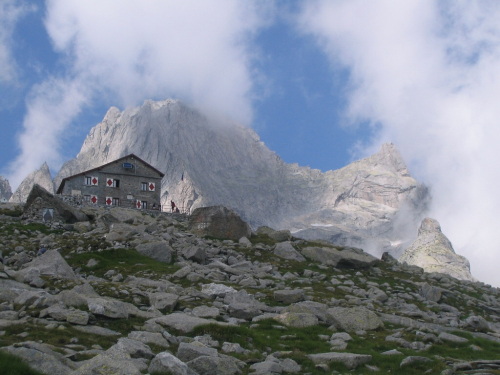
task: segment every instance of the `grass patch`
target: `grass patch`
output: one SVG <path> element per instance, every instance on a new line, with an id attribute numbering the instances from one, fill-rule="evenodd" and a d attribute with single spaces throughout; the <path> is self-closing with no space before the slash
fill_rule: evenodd
<path id="1" fill-rule="evenodd" d="M 76 330 L 70 325 L 63 325 L 67 328 L 63 330 L 55 329 L 47 329 L 43 326 L 29 325 L 14 325 L 9 327 L 5 328 L 6 334 L 0 339 L 0 346 L 7 346 L 15 343 L 21 341 L 17 335 L 24 332 L 28 332 L 30 334 L 23 340 L 28 341 L 42 341 L 43 343 L 59 347 L 67 345 L 71 343 L 71 339 L 75 337 L 79 339 L 78 344 L 86 346 L 89 348 L 96 343 L 106 349 L 115 344 L 117 340 L 117 336 L 110 336 L 110 337 L 95 335 L 89 335 Z M 132 325 L 130 325 L 129 331 L 132 331 Z M 108 327 L 106 327 L 112 329 L 114 328 Z"/>
<path id="2" fill-rule="evenodd" d="M 24 361 L 24 360 L 9 353 L 0 350 L 0 367 L 2 375 L 44 375 L 44 374 L 29 367 Z"/>
<path id="3" fill-rule="evenodd" d="M 3 226 L 2 229 L 6 234 L 14 234 L 16 228 L 20 232 L 29 234 L 29 232 L 35 232 L 37 231 L 46 235 L 54 233 L 57 234 L 61 234 L 64 232 L 61 230 L 53 230 L 49 227 L 44 224 L 40 223 L 31 223 L 27 224 L 19 223 L 10 223 Z"/>
<path id="4" fill-rule="evenodd" d="M 12 217 L 19 217 L 21 216 L 23 212 L 21 209 L 17 208 L 13 209 L 15 210 L 7 209 L 0 209 L 0 215 L 4 215 Z"/>
<path id="5" fill-rule="evenodd" d="M 211 335 L 213 339 L 217 340 L 221 343 L 226 342 L 239 343 L 244 349 L 256 349 L 261 352 L 292 351 L 306 353 L 316 353 L 329 351 L 330 345 L 325 341 L 318 340 L 318 334 L 331 334 L 327 327 L 321 325 L 304 328 L 289 328 L 281 325 L 273 319 L 266 319 L 258 322 L 259 326 L 251 329 L 249 323 L 241 326 L 223 326 L 215 324 L 211 324 L 197 327 L 192 332 L 193 337 L 195 336 L 207 334 Z"/>
<path id="6" fill-rule="evenodd" d="M 271 238 L 266 234 L 259 234 L 255 236 L 251 236 L 250 241 L 253 245 L 261 244 L 271 246 L 275 245 L 277 242 Z"/>
<path id="7" fill-rule="evenodd" d="M 153 273 L 155 272 L 161 275 L 173 273 L 179 269 L 179 267 L 157 261 L 139 253 L 134 249 L 113 249 L 96 252 L 77 254 L 71 254 L 67 260 L 70 265 L 75 268 L 80 268 L 85 272 L 92 272 L 95 276 L 102 277 L 108 270 L 113 269 L 125 276 L 132 273 L 143 272 Z M 87 264 L 90 259 L 94 259 L 98 261 L 98 265 L 91 267 L 87 267 Z"/>

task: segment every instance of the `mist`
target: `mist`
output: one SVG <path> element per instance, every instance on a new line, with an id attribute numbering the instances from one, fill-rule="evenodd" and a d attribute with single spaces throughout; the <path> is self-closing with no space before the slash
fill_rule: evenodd
<path id="1" fill-rule="evenodd" d="M 467 1 L 355 1 L 319 1 L 306 3 L 298 20 L 299 29 L 302 33 L 314 36 L 317 44 L 329 58 L 332 70 L 349 67 L 348 107 L 345 113 L 346 122 L 354 126 L 365 121 L 371 124 L 375 134 L 369 143 L 358 145 L 356 157 L 366 156 L 377 150 L 382 142 L 393 141 L 409 165 L 412 175 L 430 187 L 433 200 L 428 214 L 440 222 L 443 232 L 452 242 L 456 252 L 470 259 L 472 274 L 483 281 L 500 286 L 500 276 L 497 269 L 500 259 L 497 218 L 500 207 L 500 197 L 495 188 L 500 180 L 500 170 L 497 166 L 500 159 L 499 137 L 500 99 L 500 3 L 488 1 L 471 2 Z"/>
<path id="2" fill-rule="evenodd" d="M 252 42 L 253 35 L 267 23 L 273 12 L 273 7 L 264 3 L 227 0 L 213 2 L 152 0 L 146 3 L 132 0 L 115 0 L 107 1 L 49 0 L 47 4 L 45 26 L 55 51 L 59 54 L 63 68 L 58 74 L 49 77 L 33 87 L 26 101 L 27 112 L 19 138 L 20 155 L 8 166 L 10 183 L 15 189 L 25 176 L 38 167 L 45 159 L 52 169 L 58 169 L 64 160 L 61 151 L 66 134 L 81 111 L 99 102 L 124 108 L 139 105 L 146 99 L 180 98 L 199 108 L 209 108 L 216 113 L 221 113 L 249 126 L 252 120 L 252 92 L 255 72 L 251 69 L 252 59 L 257 58 Z"/>

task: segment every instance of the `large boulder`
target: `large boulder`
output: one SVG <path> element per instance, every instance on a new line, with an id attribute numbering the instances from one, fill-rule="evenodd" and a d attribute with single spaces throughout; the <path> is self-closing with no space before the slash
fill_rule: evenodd
<path id="1" fill-rule="evenodd" d="M 109 374 L 132 375 L 141 375 L 141 373 L 135 365 L 133 360 L 129 354 L 123 351 L 115 345 L 103 353 L 94 357 L 82 365 L 74 372 L 70 375 L 100 375 Z"/>
<path id="2" fill-rule="evenodd" d="M 373 312 L 361 306 L 351 308 L 335 307 L 327 310 L 327 313 L 336 328 L 343 331 L 374 330 L 384 327 L 384 325 L 380 318 Z"/>
<path id="3" fill-rule="evenodd" d="M 314 314 L 306 313 L 285 312 L 274 317 L 275 320 L 289 327 L 298 328 L 308 327 L 318 325 L 318 318 Z"/>
<path id="4" fill-rule="evenodd" d="M 120 338 L 117 343 L 113 347 L 113 348 L 122 352 L 129 354 L 131 358 L 140 358 L 151 359 L 155 357 L 149 346 L 140 341 L 128 338 Z"/>
<path id="5" fill-rule="evenodd" d="M 45 276 L 54 277 L 59 279 L 72 280 L 77 280 L 78 278 L 72 269 L 57 250 L 49 250 L 25 265 L 24 269 L 20 270 L 16 276 L 16 279 L 21 282 L 24 281 L 24 277 L 35 270 L 39 271 L 40 276 Z"/>
<path id="6" fill-rule="evenodd" d="M 79 210 L 65 203 L 61 200 L 56 198 L 50 193 L 38 184 L 35 184 L 28 195 L 24 209 L 23 217 L 27 216 L 28 217 L 38 214 L 42 215 L 42 212 L 37 212 L 44 209 L 54 209 L 54 220 L 60 220 L 67 223 L 72 223 L 89 221 L 89 217 Z"/>
<path id="7" fill-rule="evenodd" d="M 216 349 L 208 347 L 199 342 L 187 343 L 181 342 L 178 348 L 177 355 L 178 358 L 183 361 L 186 362 L 190 361 L 201 356 L 212 356 L 217 357 L 218 353 Z"/>
<path id="8" fill-rule="evenodd" d="M 242 374 L 237 364 L 239 361 L 235 358 L 227 356 L 220 357 L 212 356 L 200 356 L 188 362 L 187 361 L 187 365 L 199 375 L 227 375 Z"/>
<path id="9" fill-rule="evenodd" d="M 228 324 L 212 320 L 204 319 L 181 313 L 173 313 L 168 315 L 163 316 L 149 320 L 145 323 L 155 323 L 166 327 L 175 329 L 183 333 L 187 333 L 193 330 L 197 326 L 209 324 L 213 323 L 221 325 L 226 325 Z"/>
<path id="10" fill-rule="evenodd" d="M 274 254 L 284 259 L 297 261 L 302 262 L 306 260 L 292 245 L 290 241 L 284 241 L 286 242 L 281 242 L 275 245 L 274 249 L 273 250 Z"/>
<path id="11" fill-rule="evenodd" d="M 104 316 L 109 318 L 120 319 L 127 319 L 129 315 L 135 315 L 137 316 L 142 315 L 140 310 L 132 304 L 124 302 L 108 297 L 91 297 L 87 298 L 87 302 L 89 311 L 95 315 L 99 315 Z"/>
<path id="12" fill-rule="evenodd" d="M 206 255 L 205 250 L 201 247 L 199 246 L 194 245 L 186 247 L 184 250 L 183 248 L 182 254 L 185 259 L 193 261 L 197 263 L 204 264 L 206 259 Z"/>
<path id="13" fill-rule="evenodd" d="M 292 290 L 278 290 L 274 291 L 274 299 L 279 302 L 281 302 L 285 304 L 289 304 L 299 302 L 304 300 L 305 296 L 304 290 L 300 289 L 294 289 Z"/>
<path id="14" fill-rule="evenodd" d="M 176 294 L 159 292 L 149 294 L 150 305 L 159 310 L 165 310 L 169 312 L 173 311 L 176 305 L 179 298 Z"/>
<path id="15" fill-rule="evenodd" d="M 135 248 L 138 252 L 151 258 L 164 263 L 170 263 L 172 259 L 172 250 L 170 246 L 165 242 L 150 242 L 152 243 L 147 243 L 139 245 Z"/>
<path id="16" fill-rule="evenodd" d="M 348 369 L 354 369 L 363 364 L 365 364 L 372 360 L 372 355 L 357 354 L 351 353 L 343 353 L 330 352 L 326 353 L 311 354 L 307 356 L 317 365 L 322 364 L 328 365 L 333 362 L 343 363 Z"/>
<path id="17" fill-rule="evenodd" d="M 106 241 L 112 243 L 116 241 L 122 242 L 130 239 L 140 232 L 140 227 L 125 223 L 117 223 L 115 224 L 111 224 L 109 228 L 109 232 L 106 236 Z"/>
<path id="18" fill-rule="evenodd" d="M 325 304 L 317 302 L 311 301 L 304 301 L 296 303 L 290 305 L 283 310 L 283 312 L 303 313 L 315 315 L 318 319 L 320 321 L 324 323 L 331 324 L 331 323 L 328 317 L 327 311 L 329 307 Z"/>
<path id="19" fill-rule="evenodd" d="M 236 212 L 221 205 L 217 206 L 205 207 L 195 209 L 190 218 L 189 223 L 189 227 L 192 232 L 199 236 L 206 236 L 223 239 L 229 239 L 237 241 L 242 237 L 247 237 L 248 239 L 251 235 L 251 227 L 244 221 L 240 217 Z"/>
<path id="20" fill-rule="evenodd" d="M 360 249 L 354 248 L 339 248 L 341 249 L 326 247 L 308 247 L 302 250 L 302 254 L 306 257 L 322 263 L 331 265 L 340 268 L 353 268 L 358 269 L 369 268 L 376 264 L 380 260 Z"/>
<path id="21" fill-rule="evenodd" d="M 191 370 L 185 363 L 173 355 L 167 352 L 161 352 L 155 356 L 150 365 L 148 369 L 148 373 L 169 373 L 173 375 L 198 375 L 196 371 Z"/>
<path id="22" fill-rule="evenodd" d="M 150 344 L 157 346 L 167 348 L 170 346 L 167 340 L 163 337 L 161 333 L 155 332 L 137 331 L 133 331 L 128 334 L 128 338 L 134 340 L 139 341 L 145 344 L 152 345 Z"/>
<path id="23" fill-rule="evenodd" d="M 433 302 L 439 302 L 442 296 L 441 289 L 437 287 L 429 285 L 428 283 L 422 283 L 419 290 L 419 294 L 426 299 Z"/>
<path id="24" fill-rule="evenodd" d="M 46 374 L 57 375 L 70 375 L 76 367 L 74 363 L 62 355 L 54 351 L 47 345 L 35 342 L 29 341 L 10 346 L 1 349 L 23 359 L 30 367 Z"/>

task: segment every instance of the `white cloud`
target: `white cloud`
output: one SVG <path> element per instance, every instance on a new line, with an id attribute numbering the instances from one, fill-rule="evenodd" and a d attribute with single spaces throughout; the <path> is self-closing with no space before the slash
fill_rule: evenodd
<path id="1" fill-rule="evenodd" d="M 97 80 L 99 85 L 118 95 L 123 105 L 134 105 L 148 97 L 165 97 L 169 95 L 176 95 L 199 105 L 215 109 L 247 123 L 251 120 L 251 105 L 249 96 L 252 88 L 249 43 L 252 34 L 263 25 L 264 12 L 260 12 L 254 3 L 228 0 L 215 2 L 150 0 L 146 2 L 132 0 L 98 1 L 76 1 L 58 0 L 49 2 L 47 28 L 56 48 L 62 52 L 68 53 L 74 65 L 75 73 L 85 75 Z"/>
<path id="2" fill-rule="evenodd" d="M 233 0 L 223 0 L 215 2 L 189 0 L 185 1 L 150 0 L 146 1 L 126 0 L 48 0 L 45 24 L 55 50 L 62 55 L 68 69 L 58 77 L 50 77 L 34 90 L 28 102 L 28 112 L 24 122 L 24 131 L 21 137 L 21 154 L 10 167 L 17 174 L 9 176 L 14 187 L 18 184 L 22 175 L 41 159 L 52 160 L 51 168 L 60 166 L 59 144 L 62 134 L 85 104 L 89 105 L 97 100 L 123 107 L 142 104 L 145 99 L 162 99 L 176 97 L 202 108 L 207 108 L 247 124 L 252 120 L 252 59 L 256 57 L 251 38 L 273 15 L 273 7 L 261 2 L 245 2 Z M 40 144 L 37 138 L 42 132 L 51 141 Z M 34 154 L 31 145 L 37 143 L 38 156 Z M 56 116 L 52 113 L 56 107 L 62 114 Z"/>
<path id="3" fill-rule="evenodd" d="M 31 97 L 28 101 L 27 116 L 23 119 L 24 131 L 19 137 L 19 145 L 22 151 L 21 153 L 10 166 L 12 172 L 9 176 L 9 181 L 13 181 L 13 186 L 17 186 L 29 173 L 39 168 L 46 161 L 49 166 L 60 164 L 60 143 L 64 136 L 64 131 L 69 123 L 78 115 L 84 105 L 89 102 L 89 89 L 79 81 L 69 81 L 62 79 L 50 79 L 33 88 Z"/>
<path id="4" fill-rule="evenodd" d="M 472 273 L 480 279 L 500 286 L 500 275 L 497 270 L 500 259 L 497 218 L 500 207 L 500 195 L 497 191 L 500 175 L 498 164 L 500 157 L 500 125 L 500 3 L 493 1 L 373 1 L 351 0 L 347 1 L 318 1 L 305 4 L 299 22 L 302 32 L 314 35 L 319 45 L 329 56 L 333 68 L 350 67 L 351 77 L 348 94 L 349 104 L 346 116 L 352 124 L 368 120 L 379 129 L 374 140 L 364 148 L 367 154 L 379 148 L 381 142 L 393 140 L 411 166 L 410 170 L 420 179 L 431 185 L 433 197 L 432 216 L 439 220 L 445 234 L 449 237 L 458 253 L 467 257 L 471 262 Z"/>
<path id="5" fill-rule="evenodd" d="M 15 82 L 17 75 L 17 69 L 15 60 L 12 55 L 12 50 L 13 44 L 12 35 L 17 22 L 26 13 L 35 9 L 33 6 L 29 6 L 21 2 L 16 2 L 13 0 L 3 0 L 0 4 L 0 84 L 10 83 Z"/>

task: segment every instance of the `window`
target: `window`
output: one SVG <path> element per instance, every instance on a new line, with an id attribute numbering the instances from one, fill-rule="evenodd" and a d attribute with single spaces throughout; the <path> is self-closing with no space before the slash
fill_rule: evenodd
<path id="1" fill-rule="evenodd" d="M 109 187 L 115 188 L 119 188 L 120 184 L 120 180 L 109 178 L 107 178 L 106 181 L 106 186 Z"/>
<path id="2" fill-rule="evenodd" d="M 141 201 L 141 208 L 143 209 L 147 209 L 147 201 Z"/>
<path id="3" fill-rule="evenodd" d="M 84 179 L 84 184 L 88 186 L 97 186 L 98 184 L 98 177 L 92 176 L 85 176 Z"/>
<path id="4" fill-rule="evenodd" d="M 120 199 L 118 198 L 113 198 L 112 201 L 112 205 L 115 206 L 120 206 Z"/>
<path id="5" fill-rule="evenodd" d="M 91 196 L 89 195 L 85 195 L 84 197 L 84 201 L 90 203 L 91 201 Z"/>
<path id="6" fill-rule="evenodd" d="M 148 183 L 146 182 L 141 182 L 141 191 L 148 191 Z"/>

